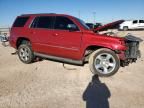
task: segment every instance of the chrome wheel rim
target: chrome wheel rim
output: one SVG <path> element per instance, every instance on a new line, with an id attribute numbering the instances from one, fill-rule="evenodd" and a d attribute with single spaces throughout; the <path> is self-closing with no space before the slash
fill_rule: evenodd
<path id="1" fill-rule="evenodd" d="M 21 48 L 19 52 L 19 54 L 20 58 L 24 61 L 28 61 L 30 56 L 29 51 L 29 49 L 27 48 Z"/>
<path id="2" fill-rule="evenodd" d="M 115 59 L 111 54 L 107 53 L 101 53 L 103 54 L 99 54 L 95 59 L 94 65 L 96 70 L 100 73 L 104 74 L 108 74 L 112 72 L 113 72 L 114 68 L 115 70 L 116 64 L 116 60 Z"/>

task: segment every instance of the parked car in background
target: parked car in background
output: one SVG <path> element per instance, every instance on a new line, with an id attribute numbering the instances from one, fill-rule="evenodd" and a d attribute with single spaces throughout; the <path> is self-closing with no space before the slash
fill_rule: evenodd
<path id="1" fill-rule="evenodd" d="M 95 29 L 101 26 L 103 25 L 101 23 L 97 23 L 93 24 L 94 23 L 86 23 L 87 26 L 91 29 Z"/>
<path id="2" fill-rule="evenodd" d="M 95 29 L 103 25 L 100 23 L 95 23 L 94 27 Z"/>
<path id="3" fill-rule="evenodd" d="M 121 24 L 120 25 L 119 29 L 121 30 L 128 31 L 126 30 L 131 30 L 144 29 L 144 20 L 128 20 L 130 21 L 125 21 Z"/>
<path id="4" fill-rule="evenodd" d="M 2 34 L 4 35 L 0 35 L 0 41 L 3 42 L 7 42 L 8 40 L 7 33 Z"/>
<path id="5" fill-rule="evenodd" d="M 86 23 L 87 26 L 91 29 L 93 29 L 94 28 L 94 24 L 92 23 Z"/>
<path id="6" fill-rule="evenodd" d="M 103 27 L 98 28 L 93 31 L 85 24 L 85 22 L 80 19 L 73 16 L 62 14 L 26 14 L 17 17 L 11 29 L 9 41 L 12 47 L 13 47 L 17 50 L 19 58 L 22 62 L 27 64 L 31 63 L 38 57 L 53 60 L 59 61 L 63 63 L 69 63 L 79 65 L 84 65 L 85 63 L 89 63 L 89 67 L 93 74 L 98 74 L 96 75 L 108 77 L 115 74 L 119 70 L 120 66 L 125 66 L 130 63 L 135 62 L 140 55 L 139 46 L 139 40 L 133 37 L 129 38 L 126 38 L 110 36 L 98 33 L 97 31 L 101 31 L 110 28 L 116 24 L 120 22 L 120 21 L 115 22 L 108 24 Z"/>

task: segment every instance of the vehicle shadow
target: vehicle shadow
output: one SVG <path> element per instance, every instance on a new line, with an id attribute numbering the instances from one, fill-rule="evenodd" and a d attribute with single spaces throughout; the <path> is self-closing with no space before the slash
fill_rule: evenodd
<path id="1" fill-rule="evenodd" d="M 92 80 L 87 87 L 83 94 L 83 100 L 86 101 L 86 108 L 109 108 L 109 103 L 108 99 L 110 98 L 111 94 L 108 88 L 105 83 L 101 83 L 101 81 L 100 81 L 98 76 L 96 75 L 92 77 Z"/>

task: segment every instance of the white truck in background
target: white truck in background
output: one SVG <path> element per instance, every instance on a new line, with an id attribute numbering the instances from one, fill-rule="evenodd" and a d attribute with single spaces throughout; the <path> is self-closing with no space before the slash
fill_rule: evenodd
<path id="1" fill-rule="evenodd" d="M 119 29 L 121 30 L 128 31 L 126 30 L 131 30 L 144 29 L 144 20 L 129 20 L 127 21 L 123 21 L 125 22 L 121 23 Z"/>

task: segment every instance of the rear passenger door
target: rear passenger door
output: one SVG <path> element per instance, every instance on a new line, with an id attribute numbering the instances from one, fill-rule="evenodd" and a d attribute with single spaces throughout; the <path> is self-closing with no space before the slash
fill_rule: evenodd
<path id="1" fill-rule="evenodd" d="M 82 33 L 78 27 L 70 18 L 63 16 L 56 16 L 54 27 L 54 34 L 52 35 L 51 42 L 54 48 L 55 48 L 54 53 L 58 56 L 66 58 L 79 59 L 80 57 L 80 50 L 82 38 Z M 75 26 L 76 28 L 75 30 L 71 31 L 69 29 L 69 25 Z"/>
<path id="2" fill-rule="evenodd" d="M 31 40 L 33 40 L 32 44 L 33 42 L 33 47 L 34 51 L 47 54 L 53 54 L 53 50 L 52 52 L 50 44 L 51 39 L 51 35 L 52 36 L 54 32 L 53 31 L 53 25 L 55 17 L 53 16 L 39 16 L 41 17 L 36 17 L 31 25 L 30 34 L 33 39 Z"/>

